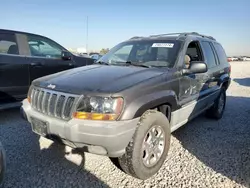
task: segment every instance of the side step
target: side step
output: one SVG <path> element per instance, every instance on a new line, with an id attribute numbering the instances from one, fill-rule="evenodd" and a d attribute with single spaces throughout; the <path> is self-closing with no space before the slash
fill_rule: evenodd
<path id="1" fill-rule="evenodd" d="M 20 102 L 14 102 L 12 103 L 8 103 L 0 104 L 0 110 L 4 110 L 9 109 L 21 107 L 22 103 Z"/>

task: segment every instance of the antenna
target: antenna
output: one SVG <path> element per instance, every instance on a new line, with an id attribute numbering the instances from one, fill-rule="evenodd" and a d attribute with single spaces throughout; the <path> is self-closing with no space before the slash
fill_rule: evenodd
<path id="1" fill-rule="evenodd" d="M 86 23 L 87 21 L 86 26 L 86 31 L 87 29 L 86 34 L 86 51 L 88 54 L 88 15 L 87 18 Z"/>

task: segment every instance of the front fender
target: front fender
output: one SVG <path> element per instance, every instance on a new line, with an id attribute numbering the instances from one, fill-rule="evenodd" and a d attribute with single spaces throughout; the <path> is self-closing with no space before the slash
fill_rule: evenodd
<path id="1" fill-rule="evenodd" d="M 173 111 L 174 111 L 178 108 L 177 99 L 176 95 L 174 91 L 166 90 L 168 91 L 161 91 L 156 93 L 152 93 L 147 95 L 144 95 L 140 97 L 133 100 L 133 101 L 126 105 L 120 120 L 126 120 L 136 118 L 141 116 L 146 110 L 154 108 L 162 104 L 166 104 L 167 103 L 171 105 L 172 112 Z"/>

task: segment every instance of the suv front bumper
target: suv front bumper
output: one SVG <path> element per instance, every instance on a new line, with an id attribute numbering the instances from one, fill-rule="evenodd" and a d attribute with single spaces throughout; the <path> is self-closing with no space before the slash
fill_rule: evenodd
<path id="1" fill-rule="evenodd" d="M 91 153 L 102 155 L 106 155 L 110 157 L 117 157 L 122 155 L 125 153 L 125 149 L 132 138 L 139 120 L 139 118 L 123 121 L 105 121 L 87 120 L 73 119 L 66 121 L 54 118 L 41 113 L 34 110 L 31 106 L 27 99 L 25 99 L 21 108 L 21 114 L 24 119 L 31 123 L 31 118 L 35 118 L 47 122 L 47 132 L 48 134 L 44 137 L 51 138 L 51 134 L 57 138 L 65 144 L 73 148 L 82 148 Z"/>

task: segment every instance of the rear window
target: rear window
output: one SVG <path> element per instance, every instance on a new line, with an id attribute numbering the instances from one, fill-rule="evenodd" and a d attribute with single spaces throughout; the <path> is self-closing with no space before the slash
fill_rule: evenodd
<path id="1" fill-rule="evenodd" d="M 217 43 L 214 43 L 214 46 L 219 59 L 219 62 L 222 63 L 226 63 L 227 61 L 227 57 L 225 51 L 221 45 Z"/>

